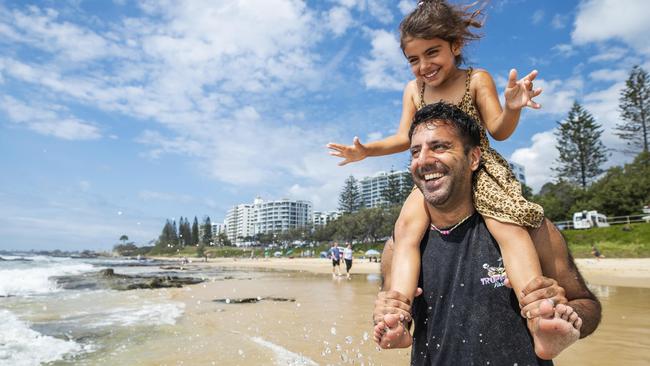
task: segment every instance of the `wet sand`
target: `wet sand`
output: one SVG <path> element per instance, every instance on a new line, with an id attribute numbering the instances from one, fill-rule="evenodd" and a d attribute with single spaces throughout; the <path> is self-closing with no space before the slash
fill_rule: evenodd
<path id="1" fill-rule="evenodd" d="M 208 265 L 266 274 L 259 278 L 248 280 L 239 279 L 202 284 L 172 291 L 172 299 L 186 303 L 185 314 L 171 333 L 157 338 L 143 348 L 151 350 L 146 355 L 147 365 L 169 364 L 266 365 L 408 365 L 410 350 L 378 351 L 371 338 L 371 312 L 376 294 L 379 288 L 379 264 L 355 261 L 352 281 L 343 278 L 331 279 L 331 261 L 323 259 L 263 259 L 253 260 L 213 259 L 208 263 L 196 262 L 190 265 L 203 266 Z M 603 305 L 603 321 L 595 334 L 580 341 L 555 360 L 555 365 L 650 365 L 650 288 L 649 283 L 650 259 L 619 260 L 615 259 L 583 259 L 576 261 Z M 212 302 L 217 298 L 268 297 L 293 298 L 296 302 L 276 302 L 264 300 L 254 304 L 228 304 Z"/>

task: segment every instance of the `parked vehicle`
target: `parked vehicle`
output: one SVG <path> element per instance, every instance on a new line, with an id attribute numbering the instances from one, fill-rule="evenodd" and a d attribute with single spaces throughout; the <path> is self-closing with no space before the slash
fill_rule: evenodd
<path id="1" fill-rule="evenodd" d="M 642 219 L 643 220 L 647 223 L 650 222 L 650 205 L 645 205 L 642 210 L 644 214 L 647 214 L 647 216 L 643 216 Z"/>
<path id="2" fill-rule="evenodd" d="M 573 218 L 573 225 L 574 229 L 587 229 L 597 227 L 608 227 L 610 226 L 605 215 L 601 214 L 596 211 L 583 211 L 574 213 Z"/>

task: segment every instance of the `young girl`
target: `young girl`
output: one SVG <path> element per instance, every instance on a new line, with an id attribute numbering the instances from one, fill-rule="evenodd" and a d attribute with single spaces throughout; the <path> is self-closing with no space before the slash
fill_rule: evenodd
<path id="1" fill-rule="evenodd" d="M 505 109 L 501 108 L 493 79 L 487 71 L 457 68 L 462 61 L 461 49 L 466 43 L 479 37 L 468 28 L 482 26 L 476 19 L 480 11 L 469 14 L 453 7 L 441 0 L 419 1 L 417 8 L 403 20 L 400 26 L 401 48 L 410 65 L 415 78 L 406 85 L 403 95 L 403 109 L 398 132 L 392 137 L 363 145 L 356 136 L 351 146 L 329 143 L 330 154 L 344 159 L 340 165 L 364 159 L 365 157 L 385 155 L 407 150 L 409 146 L 408 132 L 415 112 L 427 104 L 442 100 L 455 104 L 481 124 L 481 154 L 482 166 L 476 174 L 474 184 L 474 204 L 500 248 L 509 279 L 519 300 L 522 295 L 522 290 L 535 277 L 541 275 L 541 269 L 535 248 L 527 228 L 538 228 L 544 219 L 542 207 L 523 199 L 520 185 L 512 173 L 506 160 L 490 147 L 485 130 L 496 140 L 504 140 L 512 134 L 517 125 L 522 108 L 527 106 L 536 109 L 541 107 L 531 99 L 541 94 L 541 89 L 533 90 L 532 82 L 538 74 L 535 70 L 517 82 L 517 72 L 511 69 L 505 93 Z M 397 290 L 412 300 L 415 294 L 420 267 L 419 244 L 428 226 L 442 235 L 447 235 L 465 220 L 445 228 L 438 228 L 429 222 L 422 193 L 415 188 L 405 202 L 395 226 L 395 241 L 391 277 L 391 290 Z M 400 346 L 410 346 L 411 334 L 404 332 L 403 339 L 397 342 Z"/>

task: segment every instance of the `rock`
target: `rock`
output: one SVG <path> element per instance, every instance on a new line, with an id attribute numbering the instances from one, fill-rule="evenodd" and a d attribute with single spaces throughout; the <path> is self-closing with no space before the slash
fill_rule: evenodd
<path id="1" fill-rule="evenodd" d="M 144 289 L 169 288 L 178 288 L 187 285 L 200 283 L 204 281 L 203 279 L 190 277 L 181 277 L 165 275 L 130 275 L 118 274 L 111 268 L 107 268 L 96 272 L 86 273 L 80 275 L 60 276 L 52 277 L 62 289 L 106 289 L 121 290 Z"/>
<path id="2" fill-rule="evenodd" d="M 291 298 L 267 297 L 258 297 L 254 298 L 223 298 L 212 300 L 215 302 L 232 304 L 256 303 L 265 300 L 277 302 L 295 302 L 295 299 Z"/>

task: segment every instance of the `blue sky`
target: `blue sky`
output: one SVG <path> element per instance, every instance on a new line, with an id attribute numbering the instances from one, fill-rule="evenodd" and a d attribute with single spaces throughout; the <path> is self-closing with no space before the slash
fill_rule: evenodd
<path id="1" fill-rule="evenodd" d="M 3 1 L 0 5 L 0 162 L 3 172 L 0 188 L 0 249 L 110 249 L 124 233 L 141 245 L 157 237 L 166 218 L 210 216 L 213 221 L 222 221 L 229 206 L 250 202 L 258 195 L 266 199 L 311 199 L 316 210 L 336 209 L 339 189 L 348 175 L 360 177 L 379 171 L 406 167 L 406 153 L 339 167 L 324 147 L 329 141 L 349 143 L 355 135 L 368 142 L 394 133 L 400 116 L 402 88 L 411 76 L 398 45 L 396 28 L 404 15 L 414 7 L 416 1 L 346 0 L 306 1 L 290 0 L 192 1 Z M 524 73 L 536 68 L 541 72 L 535 85 L 544 88 L 541 111 L 525 111 L 513 137 L 493 145 L 506 157 L 525 166 L 528 182 L 535 190 L 553 179 L 551 168 L 556 155 L 553 131 L 557 121 L 564 118 L 574 99 L 583 104 L 605 128 L 604 144 L 614 150 L 622 144 L 611 132 L 618 119 L 618 96 L 631 67 L 638 64 L 650 71 L 650 22 L 645 21 L 650 8 L 645 0 L 534 1 L 530 0 L 493 0 L 488 6 L 483 38 L 464 49 L 468 65 L 490 70 L 501 93 L 508 70 L 513 67 Z M 608 165 L 621 164 L 631 158 L 614 151 Z"/>

